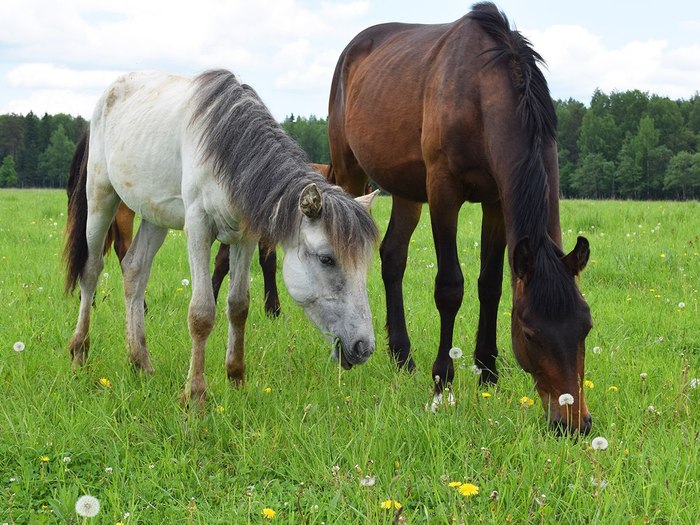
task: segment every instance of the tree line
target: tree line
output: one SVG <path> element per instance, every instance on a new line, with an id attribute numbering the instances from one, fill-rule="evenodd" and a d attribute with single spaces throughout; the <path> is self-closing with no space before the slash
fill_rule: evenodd
<path id="1" fill-rule="evenodd" d="M 560 191 L 564 197 L 606 199 L 695 199 L 700 197 L 700 93 L 687 100 L 674 100 L 635 90 L 606 94 L 596 89 L 588 107 L 575 99 L 555 101 L 558 123 L 558 141 L 560 172 Z M 85 119 L 62 114 L 39 117 L 30 112 L 26 115 L 0 115 L 0 187 L 39 187 L 62 188 L 66 185 L 67 173 L 76 143 L 89 124 Z M 289 115 L 281 125 L 304 149 L 312 162 L 329 163 L 330 157 L 327 136 L 327 119 Z"/>

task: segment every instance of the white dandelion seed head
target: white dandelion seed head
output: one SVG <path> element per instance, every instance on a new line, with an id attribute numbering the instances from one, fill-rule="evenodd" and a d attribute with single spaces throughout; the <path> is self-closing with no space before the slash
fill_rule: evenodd
<path id="1" fill-rule="evenodd" d="M 471 370 L 473 375 L 480 375 L 482 371 L 479 366 L 478 367 L 475 363 L 473 366 L 472 364 Z"/>
<path id="2" fill-rule="evenodd" d="M 14 351 L 19 352 L 21 352 L 25 350 L 25 345 L 22 341 L 18 341 L 14 343 L 13 347 Z"/>
<path id="3" fill-rule="evenodd" d="M 607 449 L 608 445 L 608 440 L 601 436 L 597 436 L 599 437 L 594 438 L 591 443 L 591 447 L 595 450 L 603 450 Z"/>
<path id="4" fill-rule="evenodd" d="M 647 408 L 647 411 L 652 414 L 656 413 L 656 410 L 654 406 L 653 405 L 649 405 Z"/>
<path id="5" fill-rule="evenodd" d="M 641 374 L 640 372 L 640 377 L 642 380 L 646 380 L 647 378 L 647 374 L 646 372 L 642 372 Z"/>
<path id="6" fill-rule="evenodd" d="M 562 406 L 567 405 L 573 405 L 574 401 L 574 396 L 569 393 L 565 393 L 560 395 L 558 400 L 560 405 Z"/>
<path id="7" fill-rule="evenodd" d="M 461 348 L 454 346 L 449 351 L 449 356 L 453 359 L 459 359 L 462 357 L 463 353 L 461 349 Z"/>
<path id="8" fill-rule="evenodd" d="M 678 308 L 681 309 L 685 308 L 685 306 L 686 306 L 684 302 L 679 302 L 678 304 Z"/>
<path id="9" fill-rule="evenodd" d="M 376 478 L 373 476 L 366 475 L 365 477 L 360 479 L 360 485 L 364 487 L 370 487 L 374 486 L 376 482 Z"/>
<path id="10" fill-rule="evenodd" d="M 106 279 L 110 278 L 109 277 L 109 273 L 108 272 L 104 272 L 103 274 L 103 278 Z"/>
<path id="11" fill-rule="evenodd" d="M 113 468 L 111 467 L 107 467 L 106 466 L 105 471 L 107 474 L 111 474 L 113 472 Z"/>
<path id="12" fill-rule="evenodd" d="M 181 284 L 183 286 L 189 286 L 190 282 L 189 280 L 185 278 L 186 279 L 182 279 Z"/>
<path id="13" fill-rule="evenodd" d="M 63 462 L 66 463 L 70 463 L 71 461 L 71 457 L 69 456 L 64 456 L 63 458 Z"/>
<path id="14" fill-rule="evenodd" d="M 602 352 L 602 348 L 599 346 L 595 346 L 592 350 L 594 354 L 600 354 Z"/>
<path id="15" fill-rule="evenodd" d="M 99 513 L 100 509 L 100 503 L 98 499 L 90 495 L 83 495 L 76 501 L 75 508 L 76 513 L 80 516 L 90 518 L 95 516 Z"/>

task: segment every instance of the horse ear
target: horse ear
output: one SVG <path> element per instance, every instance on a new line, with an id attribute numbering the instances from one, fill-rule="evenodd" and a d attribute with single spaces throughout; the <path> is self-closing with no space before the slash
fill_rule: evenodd
<path id="1" fill-rule="evenodd" d="M 311 219 L 315 219 L 320 215 L 322 208 L 322 196 L 316 184 L 310 183 L 302 190 L 299 201 L 299 207 L 304 215 Z"/>
<path id="2" fill-rule="evenodd" d="M 590 248 L 588 240 L 585 237 L 579 236 L 576 244 L 573 250 L 568 254 L 562 258 L 562 260 L 568 269 L 572 276 L 576 277 L 586 266 L 590 256 Z"/>
<path id="3" fill-rule="evenodd" d="M 372 204 L 375 198 L 380 194 L 380 190 L 378 189 L 368 194 L 355 198 L 355 201 L 362 205 L 369 213 L 371 209 Z"/>
<path id="4" fill-rule="evenodd" d="M 528 237 L 523 237 L 516 245 L 513 251 L 512 270 L 517 279 L 525 280 L 531 276 L 533 269 L 534 260 L 533 255 L 530 249 Z"/>

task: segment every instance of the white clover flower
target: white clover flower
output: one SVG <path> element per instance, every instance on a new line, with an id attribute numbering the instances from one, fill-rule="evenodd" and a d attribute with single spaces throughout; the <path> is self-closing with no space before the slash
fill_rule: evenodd
<path id="1" fill-rule="evenodd" d="M 571 394 L 567 393 L 565 393 L 560 395 L 558 400 L 560 405 L 562 406 L 567 405 L 572 405 L 574 402 L 574 398 Z"/>
<path id="2" fill-rule="evenodd" d="M 100 503 L 98 499 L 92 496 L 88 495 L 83 495 L 76 501 L 75 508 L 76 513 L 80 516 L 90 518 L 95 516 L 99 513 L 100 509 Z"/>
<path id="3" fill-rule="evenodd" d="M 23 352 L 25 348 L 25 344 L 21 341 L 18 341 L 14 343 L 13 347 L 14 351 L 19 352 Z"/>
<path id="4" fill-rule="evenodd" d="M 453 359 L 459 359 L 461 358 L 463 354 L 462 350 L 458 347 L 454 346 L 456 347 L 452 347 L 449 351 L 449 356 Z"/>
<path id="5" fill-rule="evenodd" d="M 182 279 L 181 284 L 183 286 L 189 286 L 190 282 L 189 280 L 185 278 L 186 279 Z"/>
<path id="6" fill-rule="evenodd" d="M 594 438 L 591 443 L 591 447 L 595 450 L 603 450 L 607 449 L 608 445 L 608 443 L 607 439 L 601 436 Z"/>

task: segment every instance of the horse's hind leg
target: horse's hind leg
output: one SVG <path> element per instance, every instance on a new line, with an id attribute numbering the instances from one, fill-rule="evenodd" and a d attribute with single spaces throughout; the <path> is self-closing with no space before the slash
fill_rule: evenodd
<path id="1" fill-rule="evenodd" d="M 75 330 L 69 345 L 69 349 L 74 368 L 83 365 L 87 359 L 89 347 L 89 331 L 92 303 L 98 280 L 104 266 L 103 251 L 106 236 L 119 201 L 117 195 L 106 191 L 97 198 L 88 199 L 88 209 L 86 226 L 87 252 L 87 258 L 79 279 L 80 291 L 80 305 L 78 319 Z"/>
<path id="2" fill-rule="evenodd" d="M 380 248 L 380 253 L 382 264 L 381 270 L 386 293 L 387 325 L 390 351 L 399 366 L 411 371 L 416 367 L 411 355 L 411 347 L 406 325 L 403 297 L 402 282 L 405 271 L 409 244 L 411 236 L 417 225 L 421 214 L 421 204 L 410 201 L 397 197 L 393 197 L 392 211 L 388 227 Z"/>
<path id="3" fill-rule="evenodd" d="M 276 273 L 277 261 L 275 244 L 267 239 L 261 239 L 258 244 L 259 256 L 259 263 L 261 267 L 264 281 L 265 309 L 266 314 L 271 317 L 279 317 L 281 309 L 276 280 Z"/>
<path id="4" fill-rule="evenodd" d="M 496 360 L 498 353 L 496 342 L 497 312 L 502 290 L 503 265 L 506 242 L 504 221 L 500 204 L 482 204 L 481 255 L 481 267 L 478 282 L 478 290 L 480 305 L 479 323 L 478 327 L 474 357 L 476 366 L 481 370 L 480 383 L 496 383 L 498 378 L 496 367 Z"/>
<path id="5" fill-rule="evenodd" d="M 217 301 L 219 292 L 224 279 L 229 272 L 229 245 L 221 243 L 219 249 L 215 258 L 214 269 L 212 276 L 212 285 L 215 302 Z"/>
<path id="6" fill-rule="evenodd" d="M 144 304 L 145 291 L 151 269 L 153 259 L 156 253 L 161 246 L 167 234 L 167 228 L 157 226 L 147 221 L 142 220 L 135 238 L 122 263 L 124 278 L 125 304 L 126 310 L 126 334 L 130 359 L 135 367 L 149 374 L 153 371 L 146 345 L 144 311 Z"/>
<path id="7" fill-rule="evenodd" d="M 241 244 L 232 245 L 230 251 L 230 285 L 228 297 L 227 314 L 229 322 L 229 329 L 226 359 L 227 376 L 231 381 L 233 386 L 237 386 L 243 383 L 245 367 L 244 358 L 244 335 L 249 306 L 249 295 L 250 267 L 255 244 L 250 242 Z"/>

